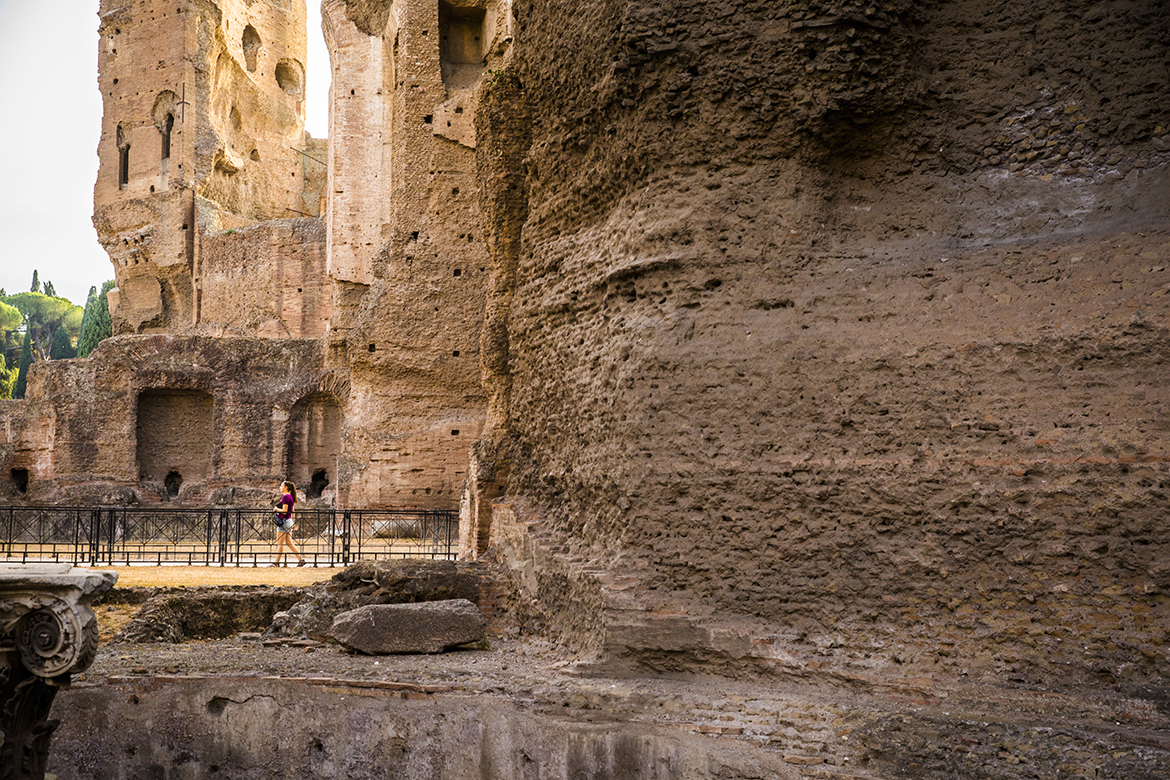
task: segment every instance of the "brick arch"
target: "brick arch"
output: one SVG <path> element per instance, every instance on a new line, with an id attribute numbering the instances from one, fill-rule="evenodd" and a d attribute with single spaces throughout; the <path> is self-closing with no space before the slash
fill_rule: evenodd
<path id="1" fill-rule="evenodd" d="M 281 461 L 284 475 L 296 483 L 301 494 L 308 498 L 319 498 L 324 492 L 335 491 L 338 484 L 339 461 L 342 450 L 341 430 L 344 419 L 344 410 L 349 394 L 349 383 L 328 374 L 315 382 L 284 393 L 274 406 L 274 418 L 286 420 L 282 437 L 284 445 Z"/>
<path id="2" fill-rule="evenodd" d="M 284 391 L 276 398 L 273 405 L 275 416 L 287 415 L 291 413 L 295 405 L 307 397 L 314 394 L 321 394 L 333 396 L 343 408 L 348 404 L 350 389 L 349 381 L 331 374 L 327 374 L 312 381 L 299 384 Z"/>

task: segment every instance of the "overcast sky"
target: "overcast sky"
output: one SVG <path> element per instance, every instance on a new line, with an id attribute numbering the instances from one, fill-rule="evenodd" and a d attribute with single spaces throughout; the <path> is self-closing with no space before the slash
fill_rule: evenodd
<path id="1" fill-rule="evenodd" d="M 9 294 L 29 290 L 34 267 L 41 281 L 52 281 L 57 294 L 83 306 L 89 289 L 113 278 L 113 267 L 97 240 L 91 221 L 102 105 L 97 86 L 98 0 L 0 0 L 0 162 L 0 285 Z M 320 29 L 319 0 L 308 0 L 309 29 L 307 129 L 317 138 L 327 136 L 328 59 Z"/>

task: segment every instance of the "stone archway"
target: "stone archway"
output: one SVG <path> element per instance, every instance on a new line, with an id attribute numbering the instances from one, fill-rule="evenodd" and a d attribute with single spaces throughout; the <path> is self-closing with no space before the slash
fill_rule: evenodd
<path id="1" fill-rule="evenodd" d="M 284 465 L 288 478 L 293 480 L 303 496 L 310 499 L 318 498 L 328 489 L 337 485 L 338 461 L 342 446 L 341 428 L 342 420 L 341 405 L 335 396 L 326 392 L 316 392 L 299 399 L 290 410 Z"/>

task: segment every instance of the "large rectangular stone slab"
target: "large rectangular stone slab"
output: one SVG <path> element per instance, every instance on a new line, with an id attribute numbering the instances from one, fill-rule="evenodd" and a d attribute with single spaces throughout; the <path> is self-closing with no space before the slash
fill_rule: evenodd
<path id="1" fill-rule="evenodd" d="M 419 603 L 367 605 L 338 615 L 333 622 L 330 633 L 343 646 L 362 653 L 374 655 L 384 654 L 437 653 L 455 646 L 481 640 L 484 635 L 484 620 L 478 608 L 470 601 L 463 598 Z"/>

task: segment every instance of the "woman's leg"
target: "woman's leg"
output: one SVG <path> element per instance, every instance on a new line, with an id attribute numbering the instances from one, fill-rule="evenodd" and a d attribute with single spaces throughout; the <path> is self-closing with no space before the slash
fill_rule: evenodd
<path id="1" fill-rule="evenodd" d="M 305 559 L 301 554 L 293 542 L 291 536 L 291 532 L 284 535 L 286 536 L 288 549 L 294 554 L 295 554 L 300 562 L 303 563 Z"/>
<path id="2" fill-rule="evenodd" d="M 284 531 L 279 531 L 277 535 L 277 541 L 278 545 L 274 566 L 279 566 L 281 563 L 284 556 L 283 551 L 289 539 L 289 533 Z"/>

